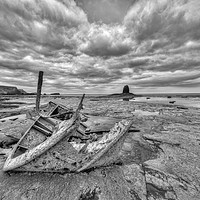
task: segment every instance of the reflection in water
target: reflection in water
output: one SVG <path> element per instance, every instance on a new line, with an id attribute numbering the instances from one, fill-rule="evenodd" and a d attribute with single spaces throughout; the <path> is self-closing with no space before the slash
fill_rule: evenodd
<path id="1" fill-rule="evenodd" d="M 196 107 L 200 108 L 200 98 L 182 98 L 176 97 L 172 98 L 169 100 L 168 98 L 164 97 L 151 97 L 150 99 L 146 99 L 146 97 L 135 97 L 135 99 L 132 99 L 129 101 L 134 102 L 141 102 L 154 103 L 163 104 L 172 105 L 168 102 L 173 101 L 175 101 L 174 105 L 179 105 L 183 106 Z"/>

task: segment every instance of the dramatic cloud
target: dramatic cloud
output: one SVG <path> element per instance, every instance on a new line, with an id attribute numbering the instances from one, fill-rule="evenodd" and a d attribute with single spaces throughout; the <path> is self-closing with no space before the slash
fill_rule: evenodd
<path id="1" fill-rule="evenodd" d="M 196 0 L 176 0 L 157 0 L 153 1 L 149 0 L 144 0 L 142 1 L 138 1 L 130 10 L 125 17 L 124 22 L 132 38 L 136 40 L 139 44 L 143 43 L 145 45 L 140 49 L 144 50 L 144 46 L 147 51 L 154 51 L 158 48 L 158 52 L 162 52 L 164 50 L 169 50 L 173 48 L 177 48 L 181 46 L 190 40 L 195 41 L 200 39 L 200 35 L 198 34 L 200 31 L 200 15 L 197 11 L 197 7 L 200 8 L 200 3 Z"/>
<path id="2" fill-rule="evenodd" d="M 119 92 L 124 84 L 129 84 L 133 92 L 188 92 L 197 92 L 200 88 L 200 12 L 200 4 L 199 0 L 117 0 L 39 0 L 5 0 L 0 2 L 0 85 L 15 85 L 30 91 L 36 91 L 37 75 L 39 70 L 44 70 L 44 92 L 51 92 L 58 91 L 64 93 L 106 93 Z"/>
<path id="3" fill-rule="evenodd" d="M 106 56 L 104 57 L 113 56 L 118 56 L 126 54 L 131 50 L 132 42 L 127 36 L 124 30 L 121 26 L 117 26 L 97 25 L 92 25 L 90 29 L 87 34 L 86 39 L 85 37 L 86 42 L 81 45 L 80 50 L 85 53 L 92 56 Z"/>

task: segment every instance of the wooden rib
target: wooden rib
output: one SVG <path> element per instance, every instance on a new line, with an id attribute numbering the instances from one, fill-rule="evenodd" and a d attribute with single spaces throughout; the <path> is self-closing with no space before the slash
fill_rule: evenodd
<path id="1" fill-rule="evenodd" d="M 79 133 L 82 135 L 85 135 L 85 133 L 81 130 L 78 128 L 77 131 Z"/>
<path id="2" fill-rule="evenodd" d="M 46 119 L 47 118 L 51 118 L 60 116 L 60 115 L 73 114 L 73 112 L 71 111 L 67 111 L 67 112 L 55 114 L 56 115 L 46 116 L 42 117 Z"/>
<path id="3" fill-rule="evenodd" d="M 54 126 L 56 126 L 56 123 L 50 119 L 42 116 L 40 117 Z"/>
<path id="4" fill-rule="evenodd" d="M 47 131 L 51 133 L 54 132 L 45 125 L 41 122 L 39 120 L 38 122 L 37 120 L 36 125 L 38 124 L 38 126 L 42 128 L 47 130 Z"/>
<path id="5" fill-rule="evenodd" d="M 34 123 L 33 128 L 34 128 L 40 132 L 46 135 L 47 136 L 51 136 L 52 134 L 52 132 L 50 132 L 40 127 L 35 124 Z"/>
<path id="6" fill-rule="evenodd" d="M 53 109 L 48 112 L 47 116 L 50 116 L 58 107 L 57 103 L 56 105 Z"/>
<path id="7" fill-rule="evenodd" d="M 24 145 L 19 144 L 18 147 L 28 150 L 28 147 L 22 146 Z"/>
<path id="8" fill-rule="evenodd" d="M 20 140 L 9 155 L 3 167 L 3 171 L 8 171 L 16 169 L 32 161 L 54 146 L 65 137 L 70 137 L 73 132 L 77 129 L 80 122 L 79 120 L 80 120 L 79 112 L 82 107 L 82 103 L 84 96 L 83 94 L 83 96 L 76 111 L 72 117 L 71 119 L 63 121 L 59 124 L 58 129 L 56 132 L 49 137 L 45 141 L 33 148 L 17 157 L 13 158 L 14 154 L 16 151 L 21 142 L 28 133 L 28 132 L 31 128 L 30 126 L 29 130 L 22 137 Z M 38 117 L 37 121 L 40 118 Z"/>
<path id="9" fill-rule="evenodd" d="M 98 153 L 97 154 L 92 160 L 84 165 L 78 169 L 77 168 L 77 172 L 80 172 L 87 169 L 87 168 L 93 164 L 103 156 L 111 147 L 113 145 L 127 132 L 128 132 L 128 131 L 131 126 L 133 122 L 132 120 L 130 121 L 129 121 L 128 125 L 124 127 L 124 128 L 120 134 L 111 142 L 109 143 L 107 147 Z"/>
<path id="10" fill-rule="evenodd" d="M 56 144 L 62 139 L 67 136 L 71 136 L 69 135 L 76 129 L 77 125 L 72 125 L 74 124 L 74 120 L 73 119 L 69 120 L 69 121 L 61 123 L 61 126 L 59 130 L 46 140 L 42 143 L 32 149 L 31 149 L 23 154 L 15 158 L 13 158 L 14 153 L 16 150 L 16 149 L 19 144 L 14 148 L 12 152 L 8 157 L 4 165 L 3 170 L 4 171 L 8 171 L 13 170 L 26 164 L 33 160 L 51 148 Z"/>
<path id="11" fill-rule="evenodd" d="M 135 127 L 131 127 L 129 130 L 129 132 L 140 132 L 140 130 Z"/>
<path id="12" fill-rule="evenodd" d="M 87 125 L 82 122 L 79 124 L 81 125 L 86 128 L 87 128 Z"/>

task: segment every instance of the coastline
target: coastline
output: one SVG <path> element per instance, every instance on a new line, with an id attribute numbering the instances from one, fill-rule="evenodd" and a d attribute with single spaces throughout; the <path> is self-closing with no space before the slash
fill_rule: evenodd
<path id="1" fill-rule="evenodd" d="M 86 96 L 83 112 L 99 116 L 120 118 L 130 118 L 135 120 L 133 126 L 141 131 L 128 133 L 119 157 L 122 162 L 122 166 L 111 166 L 107 168 L 94 169 L 87 173 L 59 175 L 61 174 L 13 173 L 9 176 L 0 171 L 0 177 L 2 181 L 0 188 L 0 196 L 6 195 L 6 199 L 22 199 L 26 197 L 28 199 L 63 199 L 79 199 L 81 195 L 86 197 L 90 195 L 99 200 L 108 199 L 117 199 L 131 199 L 131 188 L 140 199 L 145 200 L 152 196 L 156 199 L 162 198 L 181 199 L 186 200 L 188 199 L 195 200 L 199 198 L 200 184 L 200 170 L 200 162 L 198 158 L 200 154 L 199 146 L 200 142 L 200 123 L 199 118 L 200 112 L 200 108 L 190 107 L 178 108 L 179 105 L 164 103 L 152 103 L 146 99 L 146 102 L 132 101 L 120 101 L 116 98 L 100 99 L 97 101 L 91 101 L 92 98 Z M 7 117 L 11 113 L 18 113 L 20 117 L 5 121 L 0 123 L 1 134 L 19 136 L 30 123 L 30 119 L 25 119 L 24 113 L 29 110 L 34 108 L 35 99 L 28 100 L 28 104 L 19 104 L 19 108 L 13 108 L 7 109 Z M 76 108 L 79 101 L 79 97 L 68 97 L 64 98 L 58 97 L 41 98 L 42 105 L 51 100 L 69 107 Z M 1 167 L 5 159 L 1 154 Z M 16 99 L 12 99 L 6 102 L 16 102 Z M 3 192 L 8 188 L 8 193 Z M 26 102 L 26 99 L 22 99 L 22 102 Z M 17 102 L 20 102 L 20 98 L 18 97 Z M 54 188 L 52 191 L 47 188 Z M 28 107 L 32 103 L 33 107 Z M 119 192 L 114 189 L 118 188 Z"/>

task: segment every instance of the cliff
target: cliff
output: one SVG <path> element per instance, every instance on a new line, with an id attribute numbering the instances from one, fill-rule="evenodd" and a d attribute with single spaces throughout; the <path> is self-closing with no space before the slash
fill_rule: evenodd
<path id="1" fill-rule="evenodd" d="M 8 86 L 0 86 L 0 94 L 9 95 L 18 95 L 25 94 L 27 93 L 23 90 L 21 89 L 16 88 L 18 87 Z"/>

